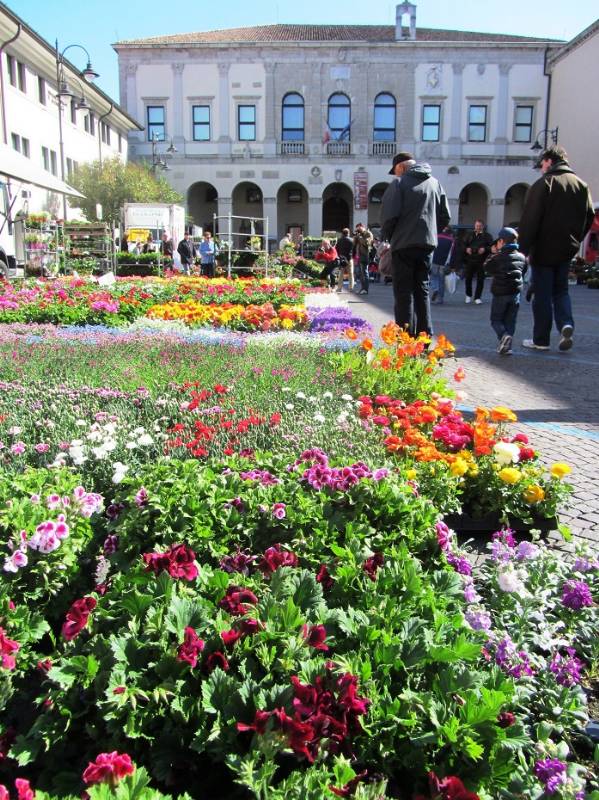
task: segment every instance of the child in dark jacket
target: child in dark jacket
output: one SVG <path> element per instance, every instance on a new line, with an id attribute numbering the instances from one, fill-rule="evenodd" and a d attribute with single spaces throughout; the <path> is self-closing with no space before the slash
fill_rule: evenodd
<path id="1" fill-rule="evenodd" d="M 485 269 L 492 277 L 491 292 L 493 296 L 491 308 L 491 325 L 497 335 L 499 342 L 497 350 L 500 355 L 512 355 L 512 341 L 515 331 L 517 317 L 520 301 L 520 294 L 523 284 L 523 277 L 527 268 L 526 259 L 518 250 L 518 235 L 515 229 L 505 227 L 500 230 L 495 247 L 495 253 L 488 258 L 485 264 Z"/>

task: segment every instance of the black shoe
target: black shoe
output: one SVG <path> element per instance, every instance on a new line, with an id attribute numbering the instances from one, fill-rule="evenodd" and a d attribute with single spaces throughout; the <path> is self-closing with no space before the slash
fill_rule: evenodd
<path id="1" fill-rule="evenodd" d="M 512 351 L 512 336 L 506 333 L 502 338 L 499 345 L 498 352 L 503 355 L 507 354 L 507 353 Z"/>

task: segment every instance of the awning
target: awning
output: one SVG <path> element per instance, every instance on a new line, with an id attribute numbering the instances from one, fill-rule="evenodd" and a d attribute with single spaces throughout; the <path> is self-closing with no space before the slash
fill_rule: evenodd
<path id="1" fill-rule="evenodd" d="M 0 177 L 5 176 L 25 184 L 29 184 L 61 194 L 76 197 L 85 197 L 82 194 L 57 177 L 37 166 L 27 157 L 5 145 L 0 145 Z"/>

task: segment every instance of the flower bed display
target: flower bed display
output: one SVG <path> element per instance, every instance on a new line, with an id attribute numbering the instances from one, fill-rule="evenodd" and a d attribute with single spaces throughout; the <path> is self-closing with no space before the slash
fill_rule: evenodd
<path id="1" fill-rule="evenodd" d="M 442 518 L 465 507 L 524 518 L 553 515 L 567 496 L 567 464 L 543 469 L 531 444 L 511 428 L 516 416 L 502 406 L 465 415 L 437 368 L 455 349 L 447 340 L 411 339 L 390 323 L 382 329 L 380 348 L 345 314 L 319 310 L 309 321 L 329 333 L 348 323 L 352 350 L 334 354 L 320 346 L 235 334 L 212 345 L 183 339 L 79 333 L 18 326 L 11 339 L 0 337 L 0 541 L 0 797 L 77 797 L 157 800 L 161 797 L 319 799 L 330 797 L 419 798 L 597 798 L 590 741 L 585 737 L 587 694 L 597 676 L 599 561 L 588 552 L 565 556 L 536 542 L 519 541 L 507 528 L 496 531 L 482 566 L 458 542 Z M 91 302 L 115 302 L 116 292 L 170 311 L 178 304 L 203 315 L 193 280 L 177 299 L 140 282 Z M 222 303 L 209 313 L 235 313 L 247 326 L 264 326 L 256 303 Z M 267 321 L 307 319 L 298 299 L 272 303 Z"/>

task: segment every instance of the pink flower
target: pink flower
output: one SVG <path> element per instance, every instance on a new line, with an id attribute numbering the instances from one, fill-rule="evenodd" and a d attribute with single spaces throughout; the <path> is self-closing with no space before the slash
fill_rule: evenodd
<path id="1" fill-rule="evenodd" d="M 21 441 L 18 441 L 10 447 L 10 452 L 14 455 L 20 455 L 24 453 L 26 449 L 25 443 Z"/>
<path id="2" fill-rule="evenodd" d="M 17 790 L 18 800 L 34 800 L 35 792 L 31 789 L 29 781 L 18 777 L 15 781 L 15 786 Z"/>
<path id="3" fill-rule="evenodd" d="M 20 550 L 16 550 L 10 557 L 6 559 L 3 568 L 5 572 L 9 572 L 16 573 L 21 568 L 27 565 L 28 559 L 26 553 Z"/>
<path id="4" fill-rule="evenodd" d="M 67 613 L 65 621 L 62 627 L 62 635 L 68 642 L 76 638 L 83 628 L 87 625 L 88 619 L 92 611 L 96 608 L 97 602 L 92 596 L 86 596 L 74 602 Z"/>
<path id="5" fill-rule="evenodd" d="M 39 443 L 37 444 L 36 444 L 34 449 L 39 453 L 43 453 L 47 452 L 50 448 L 50 446 L 46 443 Z"/>
<path id="6" fill-rule="evenodd" d="M 21 648 L 19 643 L 8 638 L 4 629 L 0 627 L 0 649 L 1 665 L 3 669 L 11 670 L 15 668 L 16 664 L 16 660 L 14 654 Z"/>
<path id="7" fill-rule="evenodd" d="M 0 800 L 10 800 L 8 791 L 4 785 L 0 784 Z"/>
<path id="8" fill-rule="evenodd" d="M 135 502 L 138 507 L 144 507 L 148 502 L 149 496 L 147 490 L 142 486 L 135 496 Z"/>
<path id="9" fill-rule="evenodd" d="M 273 505 L 272 510 L 273 516 L 277 519 L 282 519 L 286 517 L 286 504 L 279 502 Z"/>
<path id="10" fill-rule="evenodd" d="M 132 775 L 135 770 L 135 766 L 132 762 L 129 754 L 120 754 L 115 751 L 108 753 L 103 753 L 99 754 L 94 762 L 90 762 L 83 773 L 83 779 L 86 784 L 108 783 L 113 789 L 122 778 L 128 775 Z"/>
<path id="11" fill-rule="evenodd" d="M 177 654 L 177 661 L 186 662 L 194 669 L 197 665 L 198 657 L 204 648 L 205 644 L 203 640 L 198 637 L 193 628 L 189 626 L 185 628 L 184 637 L 184 642 L 179 646 Z"/>

